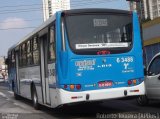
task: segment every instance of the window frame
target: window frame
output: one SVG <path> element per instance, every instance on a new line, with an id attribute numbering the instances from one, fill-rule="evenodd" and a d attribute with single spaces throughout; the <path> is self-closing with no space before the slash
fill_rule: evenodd
<path id="1" fill-rule="evenodd" d="M 20 68 L 29 67 L 40 65 L 40 49 L 39 38 L 37 34 L 31 37 L 27 40 L 20 44 L 19 49 L 19 66 Z M 38 58 L 38 62 L 36 63 L 34 63 L 34 52 L 36 52 Z M 36 38 L 37 45 L 35 50 L 33 44 L 34 46 L 34 38 Z M 28 60 L 28 54 L 32 55 L 31 56 L 31 61 L 32 62 L 28 63 L 29 58 Z M 28 42 L 30 42 L 29 48 L 30 46 L 30 52 L 28 49 Z M 27 63 L 24 63 L 24 59 L 23 57 L 26 56 L 26 60 L 25 61 Z M 23 49 L 24 46 L 22 45 L 25 45 L 25 53 Z"/>
<path id="2" fill-rule="evenodd" d="M 92 13 L 86 14 L 80 13 L 82 14 L 78 14 L 74 13 L 76 14 L 68 14 L 65 16 L 63 16 L 64 21 L 65 25 L 64 24 L 67 34 L 68 35 L 64 37 L 67 37 L 69 44 L 69 46 L 72 52 L 77 55 L 97 55 L 97 53 L 99 50 L 103 50 L 110 51 L 110 54 L 120 54 L 125 53 L 131 51 L 131 50 L 133 47 L 134 38 L 133 27 L 134 27 L 133 24 L 133 14 L 129 14 L 117 13 L 100 13 L 100 15 L 109 15 L 118 16 L 116 17 L 121 16 L 126 16 L 131 17 L 131 26 L 132 32 L 131 32 L 132 34 L 131 35 L 132 39 L 131 44 L 130 46 L 126 48 L 125 47 L 119 48 L 121 47 L 111 48 L 103 48 L 95 49 L 97 48 L 93 49 L 95 48 L 91 49 L 93 48 L 89 49 L 79 49 L 81 50 L 73 48 L 73 45 L 71 45 L 71 41 L 69 39 L 69 31 L 68 31 L 66 18 L 70 16 L 74 16 L 87 15 L 97 15 L 97 13 Z"/>
<path id="3" fill-rule="evenodd" d="M 160 62 L 160 55 L 159 55 L 155 57 L 151 62 L 148 68 L 148 76 L 155 76 L 160 74 L 160 72 L 157 74 L 156 72 L 152 72 L 150 71 L 152 66 L 153 66 L 153 65 L 155 61 L 155 60 L 159 59 Z"/>
<path id="4" fill-rule="evenodd" d="M 48 44 L 48 50 L 47 48 L 48 51 L 48 55 L 47 53 L 48 57 L 48 63 L 51 64 L 49 63 L 54 63 L 56 60 L 56 29 L 55 20 L 53 23 L 52 22 L 50 26 L 49 24 L 48 31 L 48 42 L 47 46 Z M 53 50 L 52 48 L 54 54 L 54 58 L 49 57 L 52 56 L 50 54 L 50 50 L 51 46 L 53 46 Z M 53 26 L 53 33 L 54 33 L 53 37 L 54 39 L 52 43 L 51 41 L 51 29 Z"/>

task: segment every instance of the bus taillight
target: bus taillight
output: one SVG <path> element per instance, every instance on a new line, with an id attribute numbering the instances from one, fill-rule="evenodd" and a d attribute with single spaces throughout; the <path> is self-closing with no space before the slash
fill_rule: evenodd
<path id="1" fill-rule="evenodd" d="M 74 85 L 70 85 L 70 90 L 74 90 L 75 86 Z"/>
<path id="2" fill-rule="evenodd" d="M 77 86 L 76 84 L 76 89 L 79 90 L 81 89 L 81 85 L 79 83 Z"/>
<path id="3" fill-rule="evenodd" d="M 66 85 L 64 85 L 64 89 L 67 89 L 69 87 Z"/>
<path id="4" fill-rule="evenodd" d="M 135 79 L 131 80 L 128 80 L 128 85 L 133 85 L 131 84 L 136 85 L 137 84 L 137 80 Z"/>
<path id="5" fill-rule="evenodd" d="M 65 84 L 63 85 L 63 89 L 68 90 L 73 90 L 71 91 L 76 90 L 81 90 L 81 85 L 79 84 L 73 84 L 69 85 Z"/>
<path id="6" fill-rule="evenodd" d="M 133 81 L 134 86 L 135 85 L 137 84 L 137 80 L 135 78 Z"/>
<path id="7" fill-rule="evenodd" d="M 128 85 L 131 85 L 132 84 L 132 80 L 128 80 Z"/>

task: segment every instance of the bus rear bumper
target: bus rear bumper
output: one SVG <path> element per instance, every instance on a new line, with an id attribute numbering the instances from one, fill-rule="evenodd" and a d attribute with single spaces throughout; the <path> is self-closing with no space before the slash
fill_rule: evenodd
<path id="1" fill-rule="evenodd" d="M 91 101 L 95 101 L 111 99 L 121 98 L 129 96 L 133 96 L 144 95 L 145 93 L 144 82 L 141 83 L 141 84 L 131 87 L 115 88 L 109 89 L 93 90 L 89 91 L 75 92 L 70 92 L 62 89 L 58 89 L 58 94 L 60 99 L 58 99 L 58 101 L 59 105 L 64 104 L 72 103 L 77 102 Z"/>

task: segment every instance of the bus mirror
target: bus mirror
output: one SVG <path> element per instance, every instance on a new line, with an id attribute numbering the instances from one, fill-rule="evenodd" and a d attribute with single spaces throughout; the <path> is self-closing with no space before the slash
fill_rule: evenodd
<path id="1" fill-rule="evenodd" d="M 7 57 L 5 60 L 5 64 L 8 65 L 9 63 L 9 59 Z"/>

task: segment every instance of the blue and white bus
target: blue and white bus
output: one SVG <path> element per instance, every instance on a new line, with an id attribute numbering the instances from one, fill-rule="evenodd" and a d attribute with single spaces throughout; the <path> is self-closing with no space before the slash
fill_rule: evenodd
<path id="1" fill-rule="evenodd" d="M 9 77 L 12 81 L 15 97 L 21 96 L 33 100 L 33 106 L 37 109 L 39 104 L 45 105 L 54 108 L 66 104 L 89 101 L 98 101 L 110 99 L 141 95 L 145 94 L 144 85 L 144 78 L 141 40 L 139 24 L 137 14 L 134 12 L 120 10 L 106 9 L 79 9 L 73 10 L 59 11 L 43 24 L 32 32 L 11 48 L 8 50 Z"/>

